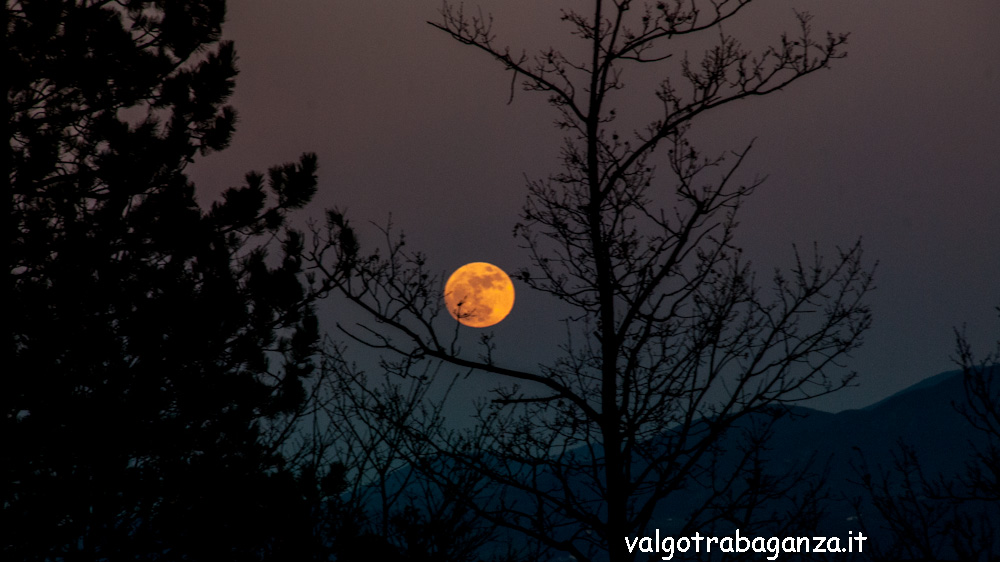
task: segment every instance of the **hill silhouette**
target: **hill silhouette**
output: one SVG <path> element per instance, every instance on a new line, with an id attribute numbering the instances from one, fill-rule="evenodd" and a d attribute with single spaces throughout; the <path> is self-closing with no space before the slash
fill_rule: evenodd
<path id="1" fill-rule="evenodd" d="M 926 475 L 954 475 L 963 471 L 972 450 L 985 444 L 985 437 L 972 429 L 956 408 L 965 401 L 962 371 L 949 371 L 930 377 L 870 406 L 833 413 L 802 407 L 793 407 L 773 425 L 764 456 L 769 471 L 776 474 L 791 473 L 808 465 L 816 475 L 824 475 L 824 498 L 818 504 L 816 532 L 824 535 L 845 537 L 860 532 L 859 513 L 854 502 L 860 500 L 861 514 L 867 520 L 866 532 L 871 544 L 891 539 L 888 529 L 873 508 L 865 502 L 861 467 L 865 462 L 872 471 L 892 471 L 902 443 L 912 446 Z M 660 505 L 653 520 L 664 535 L 683 528 L 686 514 L 700 504 L 706 491 L 693 485 L 680 490 Z M 722 453 L 717 459 L 716 468 L 722 475 L 735 466 L 735 455 L 725 452 L 738 450 L 741 432 L 768 416 L 763 414 L 742 419 L 721 442 Z M 804 487 L 800 490 L 791 488 L 788 500 L 779 500 L 769 507 L 775 510 L 791 509 L 791 497 Z M 396 482 L 408 481 L 405 469 L 397 475 Z M 373 502 L 368 505 L 369 511 L 378 512 Z M 566 526 L 563 531 L 568 535 L 574 531 Z M 723 524 L 716 532 L 726 532 Z M 600 448 L 594 447 L 595 454 L 600 454 Z M 1000 368 L 992 367 L 994 375 Z"/>

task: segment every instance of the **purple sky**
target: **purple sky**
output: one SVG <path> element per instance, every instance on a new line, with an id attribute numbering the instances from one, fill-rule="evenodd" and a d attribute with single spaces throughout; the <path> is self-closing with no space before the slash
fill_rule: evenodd
<path id="1" fill-rule="evenodd" d="M 850 363 L 861 375 L 861 385 L 814 405 L 835 410 L 867 405 L 926 377 L 952 368 L 953 328 L 964 324 L 980 353 L 990 350 L 1000 325 L 993 307 L 1000 303 L 1000 52 L 995 38 L 1000 6 L 996 0 L 949 2 L 914 0 L 781 1 L 752 6 L 724 29 L 752 47 L 795 27 L 793 8 L 812 12 L 816 31 L 850 32 L 847 58 L 775 95 L 733 105 L 695 124 L 693 135 L 712 151 L 738 149 L 758 138 L 743 171 L 770 176 L 742 210 L 740 240 L 764 280 L 775 265 L 788 266 L 793 242 L 805 247 L 817 242 L 825 255 L 863 236 L 867 256 L 880 262 L 872 300 L 875 325 Z M 407 234 L 409 246 L 427 253 L 431 267 L 444 274 L 469 261 L 489 261 L 511 271 L 528 263 L 510 233 L 526 194 L 524 176 L 539 178 L 557 170 L 560 134 L 550 125 L 555 114 L 541 96 L 517 90 L 513 104 L 507 105 L 511 76 L 482 53 L 460 45 L 424 22 L 437 19 L 437 1 L 374 0 L 364 2 L 232 0 L 225 36 L 236 42 L 240 72 L 232 102 L 241 115 L 231 148 L 198 161 L 191 174 L 206 198 L 241 181 L 246 171 L 294 160 L 305 150 L 319 153 L 320 190 L 311 212 L 338 205 L 358 225 L 392 219 Z M 556 46 L 569 53 L 579 42 L 558 19 L 558 7 L 577 3 L 524 1 L 482 2 L 484 12 L 493 12 L 498 39 L 518 49 Z M 496 327 L 497 338 L 510 349 L 500 359 L 527 366 L 544 359 L 562 332 L 549 303 L 521 286 L 512 316 Z M 651 75 L 632 73 L 616 101 L 622 112 L 640 110 L 652 100 Z M 700 53 L 701 45 L 676 43 L 677 52 Z M 332 304 L 320 309 L 328 322 L 342 312 Z M 375 231 L 362 229 L 364 247 L 375 243 Z"/>

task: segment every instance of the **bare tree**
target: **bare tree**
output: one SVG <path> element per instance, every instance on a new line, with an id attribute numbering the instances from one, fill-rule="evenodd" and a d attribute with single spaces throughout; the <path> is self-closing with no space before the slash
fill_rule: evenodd
<path id="1" fill-rule="evenodd" d="M 763 444 L 773 419 L 794 403 L 836 391 L 852 382 L 840 361 L 859 345 L 871 315 L 863 300 L 873 284 L 859 243 L 840 251 L 832 262 L 796 251 L 790 272 L 776 272 L 765 290 L 733 239 L 738 207 L 763 181 L 740 182 L 738 172 L 751 147 L 709 158 L 693 146 L 686 134 L 702 115 L 741 99 L 773 93 L 843 57 L 844 34 L 815 39 L 808 14 L 797 14 L 798 32 L 755 54 L 721 30 L 719 23 L 740 15 L 749 0 L 720 0 L 710 3 L 671 1 L 644 5 L 596 0 L 589 14 L 566 10 L 563 19 L 588 48 L 586 60 L 572 60 L 553 47 L 530 58 L 498 45 L 489 18 L 446 3 L 434 26 L 463 44 L 481 50 L 522 79 L 525 90 L 543 93 L 558 113 L 557 126 L 567 132 L 559 173 L 528 183 L 528 198 L 514 230 L 531 263 L 516 276 L 522 283 L 572 307 L 561 352 L 536 370 L 512 369 L 493 360 L 496 342 L 486 334 L 477 353 L 467 353 L 460 345 L 464 332 L 442 314 L 441 279 L 427 269 L 425 258 L 388 232 L 384 252 L 362 253 L 355 231 L 340 213 L 330 211 L 325 228 L 315 228 L 311 261 L 318 291 L 336 291 L 368 312 L 375 323 L 344 329 L 352 338 L 384 351 L 390 381 L 418 381 L 429 363 L 458 367 L 469 378 L 498 375 L 503 382 L 479 405 L 474 428 L 462 431 L 429 421 L 379 419 L 407 431 L 401 447 L 412 467 L 442 486 L 466 478 L 463 504 L 480 518 L 535 540 L 540 548 L 587 560 L 632 560 L 621 538 L 644 533 L 659 522 L 654 519 L 681 494 L 696 488 L 697 505 L 672 530 L 681 534 L 731 526 L 750 526 L 794 519 L 761 506 L 791 493 L 786 480 L 766 475 Z M 666 75 L 653 94 L 662 108 L 641 131 L 619 131 L 614 125 L 628 107 L 614 108 L 610 97 L 624 86 L 624 72 L 637 68 Z M 707 35 L 719 38 L 700 60 L 675 59 L 665 40 Z M 745 435 L 741 450 L 720 451 L 720 439 L 729 432 Z"/>

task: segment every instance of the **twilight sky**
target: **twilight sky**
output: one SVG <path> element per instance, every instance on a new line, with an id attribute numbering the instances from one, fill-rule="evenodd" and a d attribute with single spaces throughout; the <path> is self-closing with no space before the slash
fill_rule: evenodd
<path id="1" fill-rule="evenodd" d="M 927 0 L 840 1 L 780 0 L 752 5 L 724 28 L 748 46 L 759 46 L 795 29 L 794 9 L 812 12 L 815 32 L 849 32 L 848 57 L 774 95 L 732 105 L 694 123 L 693 136 L 709 152 L 739 149 L 758 138 L 742 171 L 769 177 L 742 209 L 739 240 L 765 282 L 774 267 L 790 265 L 792 243 L 809 248 L 815 241 L 826 256 L 862 237 L 868 258 L 879 261 L 872 303 L 875 325 L 849 365 L 861 374 L 860 385 L 812 405 L 831 410 L 862 407 L 929 376 L 952 368 L 953 328 L 965 324 L 971 340 L 982 355 L 990 350 L 1000 324 L 993 307 L 1000 304 L 1000 91 L 1000 49 L 995 41 L 1000 5 L 996 0 L 970 0 L 948 4 Z M 320 190 L 310 210 L 317 217 L 323 208 L 337 206 L 361 229 L 363 249 L 379 241 L 367 221 L 385 223 L 388 217 L 407 234 L 408 245 L 427 254 L 431 268 L 446 275 L 467 261 L 490 261 L 509 271 L 528 264 L 511 233 L 526 194 L 524 177 L 541 178 L 557 170 L 561 135 L 550 125 L 555 115 L 542 96 L 518 90 L 508 106 L 511 75 L 481 52 L 462 46 L 425 22 L 438 19 L 438 1 L 230 0 L 225 38 L 235 40 L 240 72 L 232 102 L 241 115 L 231 148 L 196 162 L 191 175 L 206 199 L 241 181 L 246 172 L 297 159 L 305 151 L 319 154 Z M 582 45 L 559 20 L 559 7 L 583 5 L 577 1 L 497 0 L 477 3 L 494 16 L 498 40 L 516 51 L 555 46 L 568 53 Z M 545 359 L 561 338 L 557 311 L 521 284 L 512 315 L 496 327 L 501 361 L 526 367 Z M 620 111 L 642 116 L 658 77 L 646 67 L 625 75 L 626 87 L 615 100 Z M 330 302 L 319 309 L 326 322 L 344 317 L 341 306 Z M 700 55 L 704 45 L 676 42 L 674 52 Z"/>

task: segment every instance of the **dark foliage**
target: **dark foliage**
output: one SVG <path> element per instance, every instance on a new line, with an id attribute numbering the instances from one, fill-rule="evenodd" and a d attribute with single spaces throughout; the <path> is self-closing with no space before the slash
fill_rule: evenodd
<path id="1" fill-rule="evenodd" d="M 208 210 L 200 207 L 185 169 L 195 156 L 227 147 L 237 117 L 227 104 L 236 74 L 234 45 L 219 40 L 226 7 L 223 0 L 182 2 L 15 0 L 6 6 L 7 35 L 5 125 L 11 138 L 3 159 L 9 195 L 9 290 L 5 311 L 12 333 L 2 390 L 4 560 L 137 559 L 218 560 L 305 559 L 320 555 L 314 521 L 322 479 L 293 472 L 281 453 L 286 433 L 272 430 L 302 411 L 319 328 L 300 281 L 301 236 L 286 225 L 286 214 L 307 204 L 316 190 L 316 157 L 304 154 L 300 162 L 272 168 L 266 178 L 253 172 Z M 280 243 L 280 253 L 267 254 L 271 243 Z"/>

